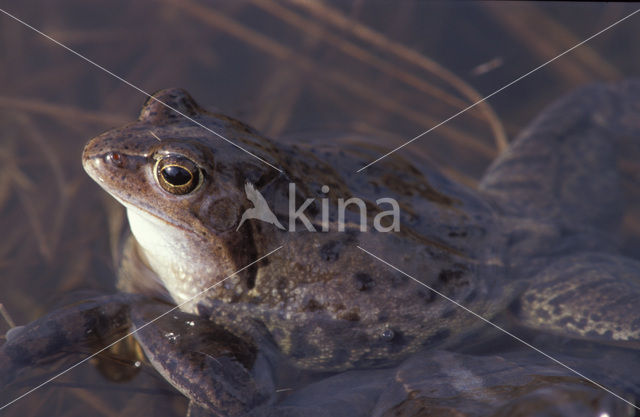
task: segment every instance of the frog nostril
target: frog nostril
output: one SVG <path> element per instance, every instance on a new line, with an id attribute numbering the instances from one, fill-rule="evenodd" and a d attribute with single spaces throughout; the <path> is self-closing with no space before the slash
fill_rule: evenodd
<path id="1" fill-rule="evenodd" d="M 123 167 L 124 165 L 124 159 L 125 159 L 123 155 L 117 152 L 110 152 L 105 155 L 105 161 L 117 167 Z"/>

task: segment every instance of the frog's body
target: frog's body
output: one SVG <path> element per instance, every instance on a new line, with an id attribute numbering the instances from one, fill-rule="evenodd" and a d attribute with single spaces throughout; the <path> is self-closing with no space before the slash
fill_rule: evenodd
<path id="1" fill-rule="evenodd" d="M 345 142 L 310 145 L 272 142 L 238 121 L 202 110 L 184 90 L 162 90 L 145 104 L 137 122 L 95 137 L 85 148 L 82 162 L 93 179 L 126 206 L 133 235 L 123 265 L 120 287 L 126 291 L 169 297 L 189 313 L 205 316 L 234 333 L 255 338 L 248 321 L 264 324 L 281 353 L 301 369 L 331 371 L 387 365 L 482 323 L 471 314 L 370 257 L 356 246 L 381 256 L 405 272 L 483 317 L 490 318 L 520 296 L 520 310 L 523 323 L 572 336 L 634 344 L 640 340 L 640 316 L 633 305 L 640 292 L 639 263 L 613 255 L 613 235 L 620 219 L 622 204 L 615 163 L 615 138 L 640 133 L 637 113 L 640 84 L 627 83 L 613 86 L 598 86 L 573 95 L 542 115 L 490 168 L 478 192 L 458 185 L 429 168 L 426 161 L 414 166 L 394 153 L 358 175 L 354 171 L 378 155 L 370 149 Z M 252 219 L 238 228 L 243 211 L 252 207 L 244 192 L 247 182 L 255 185 L 283 224 L 288 226 L 289 183 L 296 184 L 296 209 L 309 197 L 316 201 L 304 212 L 318 231 L 310 232 L 298 221 L 295 233 Z M 401 213 L 400 231 L 384 232 L 372 230 L 373 217 L 383 209 L 375 201 L 390 197 L 398 201 Z M 347 211 L 346 231 L 337 230 L 335 201 L 352 197 L 362 198 L 367 206 L 369 230 L 361 232 L 358 211 Z M 161 101 L 281 169 L 281 173 L 167 108 Z M 331 213 L 329 231 L 320 231 L 324 212 Z M 248 267 L 255 259 L 280 247 L 275 253 Z M 193 302 L 181 304 L 211 286 L 208 291 Z"/>
<path id="2" fill-rule="evenodd" d="M 207 316 L 241 334 L 248 318 L 262 320 L 281 350 L 300 367 L 317 370 L 337 370 L 387 364 L 476 324 L 473 317 L 391 269 L 371 267 L 371 259 L 356 246 L 402 255 L 394 259 L 426 283 L 481 314 L 491 316 L 514 297 L 500 260 L 504 237 L 491 207 L 472 192 L 433 172 L 422 173 L 396 157 L 360 177 L 348 172 L 374 154 L 356 147 L 275 145 L 238 122 L 200 110 L 182 90 L 160 92 L 158 98 L 183 111 L 194 109 L 190 116 L 285 170 L 283 174 L 215 137 L 152 100 L 147 103 L 138 122 L 95 138 L 85 149 L 85 166 L 94 179 L 126 205 L 134 238 L 132 255 L 120 287 L 128 291 L 147 284 L 150 271 L 154 273 L 176 303 L 181 304 L 201 291 L 224 280 L 195 301 L 182 306 L 182 310 Z M 296 232 L 284 231 L 268 223 L 252 220 L 236 231 L 243 211 L 253 206 L 245 199 L 244 183 L 254 183 L 286 225 L 290 183 L 297 185 L 296 208 L 307 198 L 316 198 L 316 206 L 304 211 L 319 231 L 310 233 L 301 221 L 296 224 Z M 203 183 L 190 194 L 173 195 L 159 186 L 152 170 L 165 154 L 177 154 L 190 158 L 202 171 Z M 371 232 L 377 199 L 392 196 L 401 206 L 402 224 L 399 232 Z M 368 232 L 360 232 L 358 213 L 347 212 L 345 232 L 338 231 L 336 200 L 360 196 L 368 205 Z M 321 232 L 321 200 L 324 196 L 331 204 L 328 212 L 334 215 L 328 232 Z M 282 244 L 282 249 L 234 277 L 226 277 Z M 118 163 L 109 162 L 114 152 L 120 154 Z M 328 195 L 321 192 L 323 184 L 330 187 Z"/>

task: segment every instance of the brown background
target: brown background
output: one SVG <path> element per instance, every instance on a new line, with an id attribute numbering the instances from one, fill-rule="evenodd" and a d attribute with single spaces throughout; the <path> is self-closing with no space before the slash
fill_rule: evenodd
<path id="1" fill-rule="evenodd" d="M 633 11 L 633 5 L 579 4 L 400 2 L 306 2 L 301 0 L 206 1 L 126 1 L 92 2 L 66 0 L 45 2 L 0 1 L 1 7 L 146 91 L 175 86 L 187 88 L 200 103 L 238 117 L 272 137 L 318 132 L 355 131 L 369 134 L 373 143 L 393 147 L 447 118 L 481 96 L 490 93 Z M 133 120 L 145 96 L 6 16 L 0 17 L 0 301 L 18 325 L 49 312 L 67 291 L 83 289 L 113 292 L 114 274 L 110 252 L 110 228 L 118 224 L 117 208 L 110 224 L 106 220 L 115 207 L 81 170 L 80 157 L 83 145 L 92 135 Z M 589 82 L 620 79 L 639 75 L 640 14 L 614 28 L 490 99 L 489 106 L 478 106 L 401 151 L 426 153 L 452 177 L 473 186 L 489 162 L 539 110 L 561 95 Z M 108 383 L 90 366 L 84 365 L 7 409 L 6 415 L 84 415 L 90 410 L 98 415 L 141 415 L 160 410 L 169 415 L 183 415 L 186 402 L 145 365 L 142 376 L 127 384 Z M 623 164 L 631 191 L 640 177 L 632 149 Z M 625 225 L 628 241 L 634 243 L 637 218 L 631 210 Z M 3 403 L 19 392 L 0 394 Z M 0 320 L 0 334 L 8 325 Z"/>

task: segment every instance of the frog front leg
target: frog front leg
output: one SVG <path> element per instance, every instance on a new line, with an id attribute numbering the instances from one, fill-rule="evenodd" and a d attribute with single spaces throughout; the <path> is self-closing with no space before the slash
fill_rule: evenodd
<path id="1" fill-rule="evenodd" d="M 117 294 L 91 298 L 56 310 L 26 325 L 14 328 L 7 335 L 7 340 L 0 348 L 0 388 L 10 384 L 22 373 L 29 369 L 38 368 L 45 368 L 58 361 L 64 361 L 56 367 L 69 366 L 86 357 L 88 352 L 94 352 L 118 340 L 130 326 L 129 317 L 129 306 L 143 297 L 136 295 L 119 293 Z M 80 353 L 83 357 L 79 358 Z"/>
<path id="2" fill-rule="evenodd" d="M 154 321 L 171 307 L 155 302 L 146 302 L 132 307 L 131 318 L 136 331 L 135 336 L 154 368 L 170 383 L 191 401 L 188 415 L 240 416 L 259 406 L 267 404 L 273 396 L 274 390 L 270 362 L 258 348 L 254 341 L 236 336 L 211 320 L 176 310 Z M 264 344 L 260 343 L 261 351 Z"/>

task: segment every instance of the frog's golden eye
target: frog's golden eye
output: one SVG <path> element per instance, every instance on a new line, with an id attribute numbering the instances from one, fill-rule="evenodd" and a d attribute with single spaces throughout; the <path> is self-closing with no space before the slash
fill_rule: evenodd
<path id="1" fill-rule="evenodd" d="M 164 190 L 172 194 L 179 195 L 187 194 L 195 190 L 202 183 L 202 175 L 198 166 L 192 161 L 187 158 L 180 156 L 167 156 L 157 160 L 155 167 L 155 176 L 158 183 Z"/>

